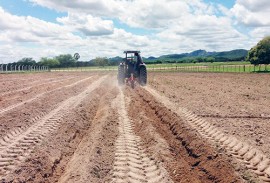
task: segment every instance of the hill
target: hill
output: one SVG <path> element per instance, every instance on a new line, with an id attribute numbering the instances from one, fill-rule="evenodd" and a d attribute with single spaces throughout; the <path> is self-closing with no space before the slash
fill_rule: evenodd
<path id="1" fill-rule="evenodd" d="M 197 50 L 190 53 L 173 54 L 163 55 L 155 59 L 152 59 L 155 57 L 150 57 L 145 59 L 146 62 L 160 61 L 163 62 L 189 62 L 200 59 L 207 60 L 208 57 L 208 60 L 223 61 L 240 61 L 244 59 L 247 56 L 248 52 L 247 50 L 242 49 L 237 49 L 237 50 L 218 52 L 208 52 L 204 50 Z"/>
<path id="2" fill-rule="evenodd" d="M 198 50 L 188 53 L 174 54 L 162 55 L 159 57 L 155 57 L 151 56 L 147 58 L 143 57 L 144 61 L 149 64 L 154 63 L 174 63 L 179 62 L 179 63 L 200 62 L 218 62 L 235 61 L 239 61 L 244 60 L 248 53 L 248 51 L 243 49 L 237 49 L 235 50 L 219 52 L 209 52 L 205 50 Z M 109 58 L 110 65 L 114 65 L 119 62 L 122 61 L 122 57 L 116 56 L 118 57 Z"/>

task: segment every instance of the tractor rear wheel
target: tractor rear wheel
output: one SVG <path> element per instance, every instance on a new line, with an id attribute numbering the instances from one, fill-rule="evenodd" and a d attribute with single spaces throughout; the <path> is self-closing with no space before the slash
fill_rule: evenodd
<path id="1" fill-rule="evenodd" d="M 118 70 L 118 84 L 120 85 L 124 85 L 125 83 L 125 70 L 124 65 L 119 65 Z"/>
<path id="2" fill-rule="evenodd" d="M 145 86 L 147 83 L 147 71 L 145 66 L 144 65 L 140 67 L 139 74 L 139 81 L 141 86 Z"/>

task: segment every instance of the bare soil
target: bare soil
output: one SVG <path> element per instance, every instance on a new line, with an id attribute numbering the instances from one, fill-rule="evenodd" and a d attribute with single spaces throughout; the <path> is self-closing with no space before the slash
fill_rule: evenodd
<path id="1" fill-rule="evenodd" d="M 266 74 L 226 74 L 206 73 L 202 74 L 198 73 L 165 73 L 160 74 L 154 74 L 150 75 L 150 85 L 169 98 L 178 105 L 186 108 L 193 112 L 199 116 L 206 119 L 214 125 L 224 130 L 225 133 L 237 136 L 238 137 L 255 145 L 270 156 L 270 139 L 269 135 L 270 127 L 269 122 L 270 124 L 270 82 L 269 84 L 270 75 Z"/>
<path id="2" fill-rule="evenodd" d="M 156 98 L 148 89 L 137 86 L 134 90 L 128 87 L 118 87 L 115 74 L 109 73 L 68 72 L 66 73 L 48 73 L 17 75 L 0 75 L 0 82 L 5 83 L 5 88 L 0 88 L 0 114 L 1 118 L 0 129 L 0 182 L 104 182 L 182 182 L 206 183 L 215 182 L 229 183 L 236 182 L 251 182 L 253 174 L 247 181 L 235 166 L 233 157 L 228 157 L 225 151 L 216 148 L 194 128 L 190 126 L 188 121 Z M 267 121 L 270 114 L 267 108 L 261 107 L 269 103 L 269 91 L 264 90 L 270 85 L 262 81 L 269 79 L 268 75 L 258 75 L 210 74 L 178 74 L 150 73 L 149 78 L 149 87 L 165 97 L 176 106 L 184 107 L 228 133 L 246 139 L 250 138 L 250 144 L 263 149 L 267 153 L 266 137 L 268 128 Z M 251 132 L 260 134 L 264 143 L 258 140 L 252 141 Z M 259 101 L 246 97 L 247 93 L 251 96 L 257 97 Z M 227 101 L 233 92 L 232 100 Z M 26 80 L 30 82 L 20 82 Z"/>
<path id="3" fill-rule="evenodd" d="M 154 73 L 150 75 L 150 86 L 155 89 L 161 94 L 170 99 L 176 106 L 185 108 L 194 113 L 194 114 L 210 123 L 226 134 L 234 136 L 241 140 L 242 142 L 246 142 L 264 153 L 269 159 L 270 155 L 270 140 L 269 136 L 270 126 L 270 112 L 269 108 L 270 104 L 270 85 L 268 81 L 270 79 L 270 75 L 266 74 L 241 74 L 199 73 Z"/>

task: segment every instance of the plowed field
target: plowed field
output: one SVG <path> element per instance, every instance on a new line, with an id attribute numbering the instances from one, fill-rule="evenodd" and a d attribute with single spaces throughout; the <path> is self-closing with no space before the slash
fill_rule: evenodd
<path id="1" fill-rule="evenodd" d="M 270 141 L 269 137 L 270 125 L 270 92 L 269 75 L 246 74 L 223 74 L 153 73 L 149 74 L 149 84 L 145 87 L 136 86 L 134 90 L 127 86 L 123 87 L 118 86 L 115 73 L 70 73 L 53 73 L 14 75 L 0 75 L 0 114 L 1 118 L 0 127 L 0 182 L 38 182 L 83 183 L 88 182 L 139 183 L 143 182 L 160 183 L 182 182 L 203 183 L 270 182 Z"/>

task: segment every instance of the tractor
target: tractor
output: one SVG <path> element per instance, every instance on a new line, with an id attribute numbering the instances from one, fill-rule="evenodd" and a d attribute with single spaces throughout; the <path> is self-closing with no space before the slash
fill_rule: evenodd
<path id="1" fill-rule="evenodd" d="M 119 85 L 125 85 L 125 84 L 129 85 L 133 88 L 135 88 L 135 86 L 138 82 L 141 86 L 145 86 L 147 83 L 147 71 L 145 63 L 144 63 L 140 54 L 140 51 L 124 51 L 125 57 L 118 67 L 118 81 Z"/>

